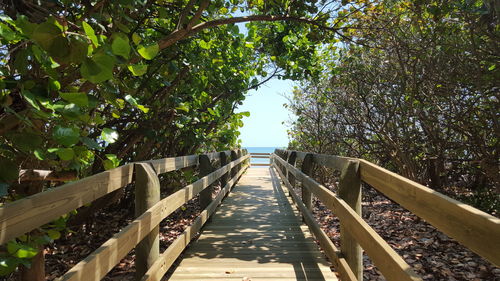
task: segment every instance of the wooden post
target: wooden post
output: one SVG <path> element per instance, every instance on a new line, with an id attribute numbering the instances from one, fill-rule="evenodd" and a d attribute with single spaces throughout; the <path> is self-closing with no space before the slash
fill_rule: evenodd
<path id="1" fill-rule="evenodd" d="M 313 154 L 308 153 L 304 158 L 302 162 L 301 171 L 305 174 L 309 176 L 313 175 L 312 174 L 313 163 Z M 302 200 L 304 204 L 308 210 L 312 211 L 312 194 L 302 183 L 301 187 L 302 195 Z"/>
<path id="2" fill-rule="evenodd" d="M 243 163 L 240 162 L 237 166 L 236 174 L 237 173 L 238 173 L 239 170 L 241 170 Z M 238 149 L 237 153 L 238 159 L 242 157 L 242 150 L 240 149 Z"/>
<path id="3" fill-rule="evenodd" d="M 287 161 L 290 165 L 295 166 L 296 158 L 296 152 L 294 151 L 292 151 L 288 154 Z M 285 169 L 285 173 L 283 174 L 287 175 L 288 180 L 292 187 L 293 188 L 295 188 L 295 179 L 294 175 L 290 172 L 286 173 L 286 167 L 284 167 Z M 291 193 L 291 191 L 289 191 L 289 196 L 290 196 L 292 201 L 293 201 L 293 197 Z"/>
<path id="4" fill-rule="evenodd" d="M 237 151 L 233 150 L 231 152 L 231 162 L 238 159 Z M 231 169 L 231 173 L 230 174 L 232 179 L 236 174 L 237 172 L 237 167 L 234 167 Z"/>
<path id="5" fill-rule="evenodd" d="M 295 166 L 296 160 L 297 155 L 295 151 L 291 151 L 288 157 L 287 162 L 293 166 Z M 295 178 L 291 172 L 288 172 L 287 175 L 287 177 L 292 187 L 295 187 Z"/>
<path id="6" fill-rule="evenodd" d="M 136 217 L 141 215 L 155 204 L 160 201 L 160 185 L 158 177 L 151 165 L 146 163 L 134 163 L 135 177 L 135 213 Z M 136 261 L 135 259 L 136 271 L 136 280 L 141 280 L 143 276 L 156 260 L 159 256 L 159 226 L 157 226 L 135 247 Z"/>
<path id="7" fill-rule="evenodd" d="M 361 217 L 361 182 L 359 174 L 359 161 L 355 160 L 349 160 L 341 172 L 338 195 Z M 352 237 L 350 233 L 345 230 L 342 221 L 340 221 L 340 228 L 341 250 L 342 253 L 354 274 L 358 280 L 363 280 L 363 267 L 362 250 L 358 242 Z"/>
<path id="8" fill-rule="evenodd" d="M 229 163 L 228 158 L 226 152 L 221 152 L 220 155 L 220 164 L 221 168 Z M 221 176 L 220 180 L 221 188 L 224 188 L 227 183 L 229 180 L 229 176 L 230 172 L 228 172 Z"/>
<path id="9" fill-rule="evenodd" d="M 200 171 L 199 174 L 200 178 L 205 176 L 213 172 L 214 170 L 209 157 L 204 154 L 199 156 L 199 167 Z M 212 195 L 214 190 L 213 185 L 211 185 L 206 188 L 200 192 L 200 206 L 202 210 L 206 208 L 212 201 Z"/>

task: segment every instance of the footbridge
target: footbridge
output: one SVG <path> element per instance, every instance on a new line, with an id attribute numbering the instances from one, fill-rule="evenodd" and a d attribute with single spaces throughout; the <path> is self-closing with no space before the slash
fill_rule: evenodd
<path id="1" fill-rule="evenodd" d="M 137 280 L 292 280 L 363 280 L 363 252 L 368 255 L 387 280 L 422 280 L 403 259 L 361 217 L 361 187 L 374 188 L 431 224 L 444 233 L 496 265 L 500 265 L 500 220 L 365 160 L 361 159 L 294 151 L 278 150 L 271 154 L 249 155 L 246 150 L 227 151 L 160 159 L 128 164 L 4 205 L 0 207 L 0 243 L 4 244 L 61 216 L 127 185 L 135 185 L 135 209 L 136 219 L 57 280 L 101 280 L 126 256 L 134 251 Z M 160 254 L 159 241 L 159 223 L 194 198 L 198 198 L 203 212 Z M 317 222 L 313 213 L 313 196 L 340 219 L 340 248 L 336 246 Z M 199 179 L 166 197 L 160 198 L 161 175 L 185 169 L 197 169 Z M 321 166 L 340 172 L 337 194 L 314 179 L 313 171 Z M 252 157 L 269 158 L 269 163 L 253 166 L 250 161 Z"/>

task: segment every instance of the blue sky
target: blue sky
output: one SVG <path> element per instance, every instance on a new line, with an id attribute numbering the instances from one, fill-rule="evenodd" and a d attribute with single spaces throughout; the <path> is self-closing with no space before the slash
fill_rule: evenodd
<path id="1" fill-rule="evenodd" d="M 282 123 L 291 119 L 291 113 L 282 106 L 288 101 L 283 95 L 287 96 L 292 93 L 293 85 L 292 81 L 286 80 L 272 79 L 258 89 L 249 91 L 245 100 L 242 105 L 238 108 L 237 112 L 249 111 L 251 115 L 243 119 L 244 125 L 240 130 L 241 134 L 240 137 L 243 147 L 284 147 L 288 145 L 287 127 Z"/>

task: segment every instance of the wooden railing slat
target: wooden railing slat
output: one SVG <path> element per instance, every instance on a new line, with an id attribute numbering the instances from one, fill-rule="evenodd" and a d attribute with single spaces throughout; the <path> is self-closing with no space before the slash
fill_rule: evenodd
<path id="1" fill-rule="evenodd" d="M 174 242 L 165 250 L 145 274 L 141 281 L 146 281 L 161 280 L 164 275 L 177 258 L 200 230 L 203 225 L 207 222 L 209 218 L 237 180 L 246 169 L 247 165 L 244 168 L 240 169 L 236 175 L 230 180 L 218 194 L 214 200 L 207 206 L 190 226 L 188 226 L 182 234 L 178 236 Z"/>
<path id="2" fill-rule="evenodd" d="M 360 169 L 361 179 L 367 183 L 416 215 L 424 219 L 444 233 L 472 250 L 496 265 L 500 267 L 500 219 L 494 217 L 477 209 L 442 194 L 387 170 L 365 160 L 360 160 Z"/>
<path id="3" fill-rule="evenodd" d="M 126 165 L 110 170 L 73 182 L 21 199 L 0 207 L 0 245 L 5 243 L 14 238 L 24 234 L 55 219 L 99 198 L 132 182 L 133 170 L 133 165 Z"/>
<path id="4" fill-rule="evenodd" d="M 293 174 L 322 201 L 324 205 L 335 213 L 344 224 L 345 227 L 359 243 L 367 253 L 375 264 L 380 270 L 386 279 L 395 281 L 412 280 L 422 280 L 400 256 L 389 246 L 387 242 L 380 237 L 355 211 L 350 208 L 348 204 L 334 193 L 328 189 L 283 160 L 279 157 L 275 157 L 287 170 Z"/>
<path id="5" fill-rule="evenodd" d="M 174 171 L 179 169 L 188 167 L 198 165 L 198 155 L 188 155 L 190 156 L 185 156 L 165 158 L 153 160 L 143 161 L 149 163 L 153 166 L 157 174 L 162 174 L 167 172 Z"/>
<path id="6" fill-rule="evenodd" d="M 70 280 L 74 281 L 79 280 L 99 280 L 105 276 L 118 262 L 148 234 L 166 217 L 176 210 L 191 199 L 202 190 L 211 184 L 232 168 L 249 157 L 245 156 L 234 161 L 178 191 L 159 202 L 110 239 L 106 241 L 103 245 L 86 258 L 77 264 L 61 277 L 57 280 L 62 281 Z"/>
<path id="7" fill-rule="evenodd" d="M 334 266 L 339 272 L 340 276 L 342 280 L 347 280 L 354 281 L 358 280 L 349 266 L 345 258 L 339 255 L 340 252 L 330 239 L 326 233 L 322 230 L 320 225 L 316 221 L 308 207 L 302 202 L 296 193 L 292 186 L 288 180 L 283 174 L 279 168 L 275 165 L 275 169 L 279 174 L 293 198 L 303 217 L 310 230 L 312 231 L 316 239 L 320 244 L 326 255 L 332 262 Z"/>

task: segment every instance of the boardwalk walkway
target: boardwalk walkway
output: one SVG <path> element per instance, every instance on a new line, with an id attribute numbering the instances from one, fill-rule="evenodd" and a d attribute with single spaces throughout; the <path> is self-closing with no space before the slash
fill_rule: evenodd
<path id="1" fill-rule="evenodd" d="M 211 222 L 206 225 L 200 237 L 186 252 L 183 260 L 173 274 L 169 280 L 190 280 L 195 281 L 212 280 L 250 280 L 254 281 L 267 280 L 306 280 L 310 281 L 331 280 L 337 280 L 334 273 L 330 271 L 329 265 L 319 250 L 307 228 L 302 222 L 299 214 L 285 195 L 276 173 L 268 168 L 250 168 L 243 176 L 235 187 L 216 212 Z"/>

